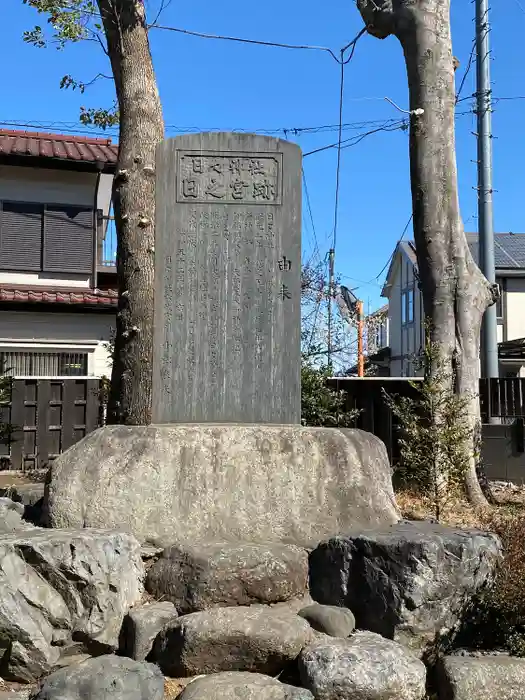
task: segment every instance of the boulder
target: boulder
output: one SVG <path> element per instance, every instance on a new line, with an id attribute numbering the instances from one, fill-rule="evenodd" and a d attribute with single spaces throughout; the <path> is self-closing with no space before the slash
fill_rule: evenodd
<path id="1" fill-rule="evenodd" d="M 317 604 L 313 604 L 299 610 L 298 615 L 306 619 L 313 629 L 329 636 L 345 638 L 349 636 L 355 629 L 355 618 L 351 611 L 346 608 Z"/>
<path id="2" fill-rule="evenodd" d="M 154 640 L 167 624 L 178 617 L 177 611 L 172 603 L 167 601 L 138 606 L 132 609 L 124 619 L 121 635 L 122 639 L 121 646 L 121 653 L 137 661 L 145 661 L 152 649 Z"/>
<path id="3" fill-rule="evenodd" d="M 0 535 L 22 530 L 29 530 L 34 527 L 30 524 L 25 522 L 23 519 L 25 507 L 22 503 L 14 501 L 6 497 L 0 497 Z"/>
<path id="4" fill-rule="evenodd" d="M 525 659 L 513 657 L 503 654 L 491 656 L 448 656 L 443 658 L 438 662 L 437 671 L 438 700 L 525 700 Z"/>
<path id="5" fill-rule="evenodd" d="M 0 496 L 7 496 L 13 500 L 20 503 L 24 506 L 34 506 L 43 498 L 45 489 L 43 481 L 24 484 L 17 484 L 8 487 L 0 488 Z"/>
<path id="6" fill-rule="evenodd" d="M 256 673 L 242 672 L 224 672 L 207 676 L 196 680 L 186 687 L 180 696 L 179 700 L 308 700 L 314 700 L 314 696 L 307 690 L 284 684 L 269 676 Z"/>
<path id="7" fill-rule="evenodd" d="M 286 542 L 311 546 L 337 532 L 346 532 L 353 527 L 376 527 L 397 522 L 400 517 L 394 498 L 389 461 L 384 444 L 373 435 L 362 431 L 331 428 L 312 428 L 289 425 L 256 425 L 173 424 L 144 426 L 107 426 L 92 432 L 53 461 L 45 498 L 44 521 L 52 527 L 99 527 L 125 529 L 135 534 L 139 541 L 165 545 L 210 542 Z"/>
<path id="8" fill-rule="evenodd" d="M 0 655 L 2 659 L 2 675 L 7 678 L 28 682 L 35 681 L 53 669 L 60 657 L 60 648 L 68 643 L 73 636 L 101 649 L 116 649 L 123 618 L 129 607 L 140 599 L 142 592 L 143 565 L 141 560 L 139 543 L 131 535 L 112 532 L 83 530 L 78 532 L 32 528 L 28 530 L 0 536 Z"/>
<path id="9" fill-rule="evenodd" d="M 0 700 L 29 700 L 31 692 L 30 690 L 15 690 L 17 691 L 11 690 L 13 691 L 0 691 Z"/>
<path id="10" fill-rule="evenodd" d="M 324 639 L 314 643 L 303 650 L 299 658 L 299 669 L 302 685 L 309 689 L 317 700 L 421 700 L 425 697 L 426 671 L 424 664 L 408 649 L 397 643 L 370 632 L 358 632 L 348 639 Z"/>
<path id="11" fill-rule="evenodd" d="M 347 607 L 354 611 L 357 627 L 375 632 L 385 637 L 399 641 L 421 652 L 431 646 L 454 629 L 473 594 L 491 581 L 495 569 L 501 558 L 501 544 L 496 536 L 476 530 L 464 530 L 423 522 L 414 523 L 404 522 L 376 531 L 364 531 L 350 535 L 335 537 L 321 543 L 310 555 L 310 591 L 313 598 L 320 603 Z"/>
<path id="12" fill-rule="evenodd" d="M 228 671 L 250 671 L 274 675 L 283 670 L 288 663 L 296 659 L 302 648 L 313 639 L 313 633 L 307 622 L 298 616 L 285 610 L 276 611 L 264 606 L 231 608 L 216 608 L 183 616 L 171 623 L 160 633 L 155 642 L 151 657 L 161 668 L 166 675 L 180 677 Z"/>
<path id="13" fill-rule="evenodd" d="M 239 606 L 257 603 L 267 604 L 285 601 L 305 594 L 308 582 L 308 554 L 305 550 L 296 546 L 277 543 L 266 544 L 248 544 L 217 543 L 191 546 L 174 546 L 165 550 L 163 556 L 150 568 L 146 581 L 146 588 L 155 598 L 172 601 L 181 615 L 218 606 Z"/>
<path id="14" fill-rule="evenodd" d="M 159 669 L 152 664 L 139 662 L 123 657 L 105 655 L 55 672 L 46 678 L 32 700 L 111 700 L 164 700 L 164 679 Z"/>

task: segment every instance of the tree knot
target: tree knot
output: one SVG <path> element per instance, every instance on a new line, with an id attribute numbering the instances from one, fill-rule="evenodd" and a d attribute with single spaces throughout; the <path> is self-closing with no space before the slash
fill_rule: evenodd
<path id="1" fill-rule="evenodd" d="M 489 287 L 489 292 L 491 297 L 489 306 L 494 304 L 500 299 L 501 293 L 500 287 L 499 284 L 495 283 L 491 283 Z"/>

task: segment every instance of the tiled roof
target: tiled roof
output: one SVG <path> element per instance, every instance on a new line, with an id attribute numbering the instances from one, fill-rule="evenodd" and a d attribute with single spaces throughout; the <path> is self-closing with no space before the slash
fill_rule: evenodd
<path id="1" fill-rule="evenodd" d="M 0 157 L 52 158 L 60 161 L 97 164 L 112 166 L 117 163 L 118 147 L 108 138 L 93 138 L 86 136 L 75 136 L 0 129 Z"/>
<path id="2" fill-rule="evenodd" d="M 495 265 L 497 269 L 525 269 L 525 234 L 515 233 L 495 233 Z M 467 241 L 473 257 L 477 264 L 479 260 L 478 233 L 467 233 Z M 414 244 L 412 241 L 401 241 L 400 246 L 414 265 L 417 265 Z"/>
<path id="3" fill-rule="evenodd" d="M 494 251 L 495 257 L 495 267 L 502 269 L 516 268 L 515 269 L 525 268 L 525 234 L 515 233 L 495 233 L 495 247 Z M 468 233 L 467 238 L 470 250 L 477 263 L 479 259 L 478 233 Z"/>
<path id="4" fill-rule="evenodd" d="M 115 290 L 102 290 L 94 289 L 86 291 L 75 289 L 50 290 L 44 289 L 41 290 L 7 286 L 0 286 L 0 302 L 29 303 L 45 303 L 80 306 L 78 305 L 90 306 L 95 305 L 108 307 L 117 306 L 118 294 Z"/>

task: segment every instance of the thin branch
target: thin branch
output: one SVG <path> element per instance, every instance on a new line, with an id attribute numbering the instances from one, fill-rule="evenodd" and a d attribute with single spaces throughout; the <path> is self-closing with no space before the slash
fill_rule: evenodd
<path id="1" fill-rule="evenodd" d="M 104 79 L 113 80 L 113 76 L 106 75 L 101 73 L 99 73 L 90 81 L 82 84 L 84 88 L 88 87 L 92 85 L 96 82 L 101 79 Z"/>

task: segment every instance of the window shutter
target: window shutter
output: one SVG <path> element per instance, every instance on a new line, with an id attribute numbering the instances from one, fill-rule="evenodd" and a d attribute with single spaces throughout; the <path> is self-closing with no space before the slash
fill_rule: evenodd
<path id="1" fill-rule="evenodd" d="M 44 257 L 43 271 L 50 272 L 90 273 L 93 269 L 93 254 L 94 234 L 93 209 L 69 206 L 46 205 L 44 219 Z"/>
<path id="2" fill-rule="evenodd" d="M 3 202 L 0 223 L 0 270 L 41 271 L 43 206 L 38 204 L 30 204 L 23 202 Z"/>

